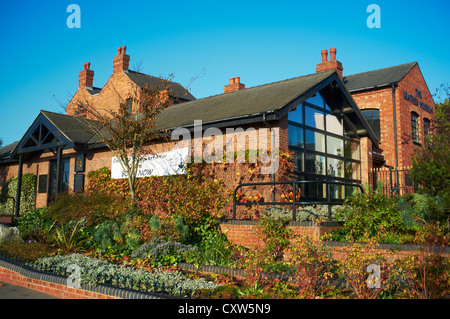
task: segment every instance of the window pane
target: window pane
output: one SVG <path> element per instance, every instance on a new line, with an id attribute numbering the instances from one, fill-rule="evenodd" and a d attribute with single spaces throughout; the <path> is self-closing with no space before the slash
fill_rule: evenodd
<path id="1" fill-rule="evenodd" d="M 320 93 L 316 93 L 315 96 L 314 96 L 310 98 L 305 102 L 307 102 L 311 104 L 315 105 L 321 108 L 325 107 L 324 106 L 324 101 Z"/>
<path id="2" fill-rule="evenodd" d="M 301 152 L 295 151 L 293 157 L 294 171 L 297 172 L 302 172 L 304 171 L 303 158 L 303 152 Z"/>
<path id="3" fill-rule="evenodd" d="M 425 118 L 423 120 L 424 135 L 427 136 L 429 135 L 430 131 L 430 123 L 431 123 L 429 119 Z"/>
<path id="4" fill-rule="evenodd" d="M 307 125 L 317 129 L 324 130 L 324 116 L 323 112 L 314 109 L 307 106 L 305 106 L 305 125 Z"/>
<path id="5" fill-rule="evenodd" d="M 339 156 L 343 156 L 343 140 L 334 137 L 328 136 L 327 137 L 327 153 L 330 154 Z"/>
<path id="6" fill-rule="evenodd" d="M 360 148 L 358 143 L 346 140 L 345 143 L 345 157 L 348 158 L 356 160 L 360 160 Z"/>
<path id="7" fill-rule="evenodd" d="M 303 106 L 304 105 L 300 104 L 295 111 L 292 111 L 288 113 L 288 120 L 291 121 L 298 123 L 303 124 L 303 111 L 302 113 Z"/>
<path id="8" fill-rule="evenodd" d="M 418 142 L 419 138 L 418 123 L 418 114 L 414 112 L 412 112 L 411 115 L 411 127 L 412 133 L 411 131 L 413 141 Z"/>
<path id="9" fill-rule="evenodd" d="M 379 110 L 377 109 L 368 109 L 366 110 L 361 110 L 361 112 L 370 126 L 372 127 L 372 129 L 379 140 L 381 138 L 380 127 L 380 121 Z"/>
<path id="10" fill-rule="evenodd" d="M 306 148 L 312 150 L 323 152 L 325 152 L 324 135 L 325 134 L 314 132 L 315 131 L 306 130 L 306 134 L 305 139 L 306 137 L 305 146 Z"/>
<path id="11" fill-rule="evenodd" d="M 304 167 L 304 171 L 308 173 L 312 173 L 322 175 L 326 174 L 325 173 L 325 168 L 324 170 L 325 162 L 325 157 L 318 155 L 306 153 L 305 156 Z"/>
<path id="12" fill-rule="evenodd" d="M 330 184 L 330 195 L 331 199 L 344 199 L 344 192 L 345 190 L 343 185 L 335 184 Z"/>
<path id="13" fill-rule="evenodd" d="M 343 125 L 341 119 L 340 119 L 334 115 L 330 114 L 327 114 L 326 117 L 326 128 L 327 132 L 333 133 L 342 136 L 343 134 Z"/>
<path id="14" fill-rule="evenodd" d="M 296 126 L 290 125 L 288 127 L 288 138 L 289 146 L 304 147 L 303 130 L 304 129 Z"/>
<path id="15" fill-rule="evenodd" d="M 329 176 L 344 177 L 344 164 L 343 160 L 331 158 L 328 158 L 327 176 L 328 175 Z"/>
<path id="16" fill-rule="evenodd" d="M 322 182 L 312 183 L 314 182 L 310 183 L 307 183 L 302 185 L 302 193 L 305 198 L 309 199 L 313 198 L 317 198 L 321 199 L 326 198 L 326 184 Z"/>
<path id="17" fill-rule="evenodd" d="M 346 162 L 345 169 L 345 178 L 350 179 L 356 180 L 360 180 L 361 178 L 360 164 L 358 163 Z"/>

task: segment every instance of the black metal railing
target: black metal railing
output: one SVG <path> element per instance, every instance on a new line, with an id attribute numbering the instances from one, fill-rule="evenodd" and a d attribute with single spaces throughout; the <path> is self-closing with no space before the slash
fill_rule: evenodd
<path id="1" fill-rule="evenodd" d="M 238 185 L 235 189 L 233 195 L 233 219 L 236 220 L 236 206 L 265 205 L 275 206 L 280 205 L 288 205 L 292 206 L 292 220 L 296 221 L 296 214 L 297 206 L 310 205 L 328 205 L 328 218 L 330 222 L 332 219 L 332 214 L 331 207 L 334 205 L 341 205 L 345 199 L 333 198 L 331 192 L 331 185 L 338 185 L 352 187 L 357 187 L 364 194 L 364 188 L 359 184 L 350 183 L 334 181 L 320 180 L 295 180 L 293 181 L 263 182 L 255 183 L 243 183 Z M 292 201 L 273 201 L 269 202 L 265 201 L 261 202 L 238 202 L 236 196 L 238 191 L 243 187 L 247 187 L 264 186 L 292 185 L 293 198 Z M 300 201 L 297 201 L 297 192 L 302 189 L 297 184 L 303 185 L 312 184 L 319 184 L 317 183 L 326 184 L 326 197 L 321 200 L 316 200 L 305 198 L 307 197 L 302 196 L 304 200 Z"/>
<path id="2" fill-rule="evenodd" d="M 409 193 L 414 193 L 418 190 L 418 185 L 414 183 L 410 176 L 410 167 L 405 167 L 399 168 L 385 165 L 384 167 L 380 168 L 376 168 L 372 169 L 373 179 L 373 187 L 381 190 L 382 193 L 389 196 L 396 195 L 403 195 Z"/>

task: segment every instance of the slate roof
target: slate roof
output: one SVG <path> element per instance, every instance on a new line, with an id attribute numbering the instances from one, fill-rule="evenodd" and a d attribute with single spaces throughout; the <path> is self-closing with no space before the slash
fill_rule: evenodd
<path id="1" fill-rule="evenodd" d="M 192 125 L 195 120 L 202 120 L 202 122 L 213 122 L 242 117 L 250 115 L 261 114 L 278 110 L 307 91 L 309 89 L 335 72 L 333 71 L 326 71 L 328 72 L 317 73 L 254 87 L 246 88 L 242 90 L 231 92 L 183 103 L 172 105 L 159 115 L 155 123 L 158 128 L 165 129 L 170 129 L 182 126 Z"/>
<path id="2" fill-rule="evenodd" d="M 398 83 L 414 66 L 418 64 L 417 62 L 408 63 L 381 69 L 365 72 L 347 76 L 342 79 L 344 83 L 349 92 L 352 92 L 376 87 L 380 87 L 392 84 L 393 83 Z"/>
<path id="3" fill-rule="evenodd" d="M 63 114 L 46 111 L 39 112 L 44 115 L 57 129 L 65 135 L 67 139 L 77 144 L 87 144 L 94 134 L 91 130 L 89 125 L 99 125 L 95 121 L 84 119 L 79 119 L 75 117 Z"/>
<path id="4" fill-rule="evenodd" d="M 124 72 L 134 83 L 141 87 L 146 84 L 150 87 L 157 86 L 161 86 L 164 84 L 162 79 L 138 72 L 130 70 Z M 171 82 L 170 87 L 172 92 L 170 92 L 172 96 L 181 99 L 189 101 L 196 99 L 191 93 L 180 84 L 176 82 Z"/>

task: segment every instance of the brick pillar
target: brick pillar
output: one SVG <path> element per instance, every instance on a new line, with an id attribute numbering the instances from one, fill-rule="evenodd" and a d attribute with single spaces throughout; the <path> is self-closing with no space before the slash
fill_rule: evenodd
<path id="1" fill-rule="evenodd" d="M 372 149 L 372 143 L 369 137 L 364 137 L 360 139 L 361 157 L 361 184 L 364 186 L 368 185 L 372 185 L 373 181 L 372 168 L 373 168 Z"/>

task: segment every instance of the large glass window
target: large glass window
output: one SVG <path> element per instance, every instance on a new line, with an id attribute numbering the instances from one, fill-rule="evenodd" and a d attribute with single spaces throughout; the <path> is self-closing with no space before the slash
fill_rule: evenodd
<path id="1" fill-rule="evenodd" d="M 318 93 L 288 114 L 288 138 L 290 150 L 294 152 L 294 171 L 299 179 L 311 181 L 331 181 L 351 183 L 361 183 L 359 140 L 355 139 L 355 134 L 348 132 L 349 128 L 343 116 L 332 112 L 321 95 Z M 329 190 L 324 182 L 303 185 L 304 191 L 302 195 L 306 198 L 326 198 L 328 190 L 331 198 L 344 199 L 348 187 L 331 183 Z"/>
<path id="2" fill-rule="evenodd" d="M 377 109 L 364 109 L 366 110 L 361 110 L 361 112 L 370 126 L 371 126 L 373 131 L 378 139 L 381 139 L 380 126 L 380 111 Z"/>

